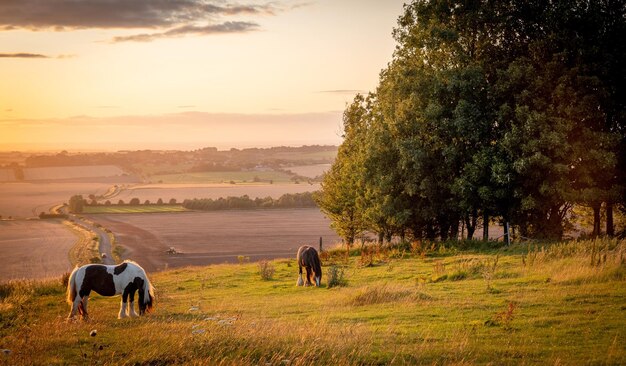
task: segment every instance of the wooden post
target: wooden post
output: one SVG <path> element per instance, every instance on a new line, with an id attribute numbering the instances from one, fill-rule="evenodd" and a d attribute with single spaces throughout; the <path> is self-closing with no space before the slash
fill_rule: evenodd
<path id="1" fill-rule="evenodd" d="M 321 236 L 320 235 L 319 242 L 319 252 L 321 253 L 323 250 L 323 241 Z"/>
<path id="2" fill-rule="evenodd" d="M 506 221 L 505 224 L 505 233 L 507 246 L 510 246 L 511 242 L 511 239 L 510 226 L 508 221 Z"/>

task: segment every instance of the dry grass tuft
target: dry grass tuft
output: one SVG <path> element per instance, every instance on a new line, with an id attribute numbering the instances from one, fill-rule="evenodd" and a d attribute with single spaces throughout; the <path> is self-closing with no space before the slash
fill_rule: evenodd
<path id="1" fill-rule="evenodd" d="M 432 300 L 431 296 L 425 293 L 410 288 L 384 283 L 386 284 L 368 286 L 357 290 L 356 294 L 349 299 L 348 304 L 355 306 L 362 306 L 386 303 L 395 302 L 410 302 L 427 301 Z"/>
<path id="2" fill-rule="evenodd" d="M 597 239 L 595 240 L 574 241 L 560 243 L 549 246 L 535 247 L 529 247 L 526 254 L 522 258 L 522 263 L 527 271 L 547 274 L 552 281 L 568 284 L 575 284 L 614 281 L 622 281 L 626 279 L 626 241 L 614 239 Z"/>

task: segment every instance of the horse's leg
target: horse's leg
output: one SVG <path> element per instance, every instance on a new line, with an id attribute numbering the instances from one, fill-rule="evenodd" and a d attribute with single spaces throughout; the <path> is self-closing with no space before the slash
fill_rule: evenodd
<path id="1" fill-rule="evenodd" d="M 312 285 L 311 280 L 312 272 L 310 267 L 308 266 L 306 266 L 306 279 L 305 288 L 306 286 L 310 286 Z"/>
<path id="2" fill-rule="evenodd" d="M 132 317 L 136 317 L 139 315 L 135 313 L 134 306 L 134 298 L 136 290 L 137 289 L 132 289 L 134 290 L 131 290 L 129 295 L 130 299 L 128 307 L 129 315 Z"/>
<path id="3" fill-rule="evenodd" d="M 128 291 L 125 290 L 122 295 L 121 303 L 120 306 L 120 310 L 118 315 L 118 319 L 121 319 L 127 317 L 127 305 L 128 295 Z"/>
<path id="4" fill-rule="evenodd" d="M 83 319 L 88 319 L 88 315 L 87 308 L 89 296 L 84 296 L 82 299 L 83 315 Z"/>
<path id="5" fill-rule="evenodd" d="M 82 300 L 80 296 L 77 294 L 73 301 L 73 302 L 71 306 L 71 310 L 69 315 L 68 318 L 71 319 L 75 318 L 77 311 L 78 313 L 78 308 L 81 301 Z"/>
<path id="6" fill-rule="evenodd" d="M 303 283 L 302 272 L 302 267 L 299 263 L 299 276 L 297 282 L 297 286 L 303 286 L 304 282 Z"/>

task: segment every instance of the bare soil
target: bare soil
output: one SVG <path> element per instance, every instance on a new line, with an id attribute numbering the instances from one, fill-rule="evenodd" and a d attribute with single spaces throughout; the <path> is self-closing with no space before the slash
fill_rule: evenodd
<path id="1" fill-rule="evenodd" d="M 30 279 L 62 276 L 62 274 L 71 270 L 71 266 L 68 255 L 70 249 L 79 238 L 58 220 L 28 220 L 12 221 L 2 220 L 0 224 L 0 252 L 2 256 L 3 263 L 0 267 L 0 282 L 15 279 Z"/>
<path id="2" fill-rule="evenodd" d="M 124 248 L 123 258 L 138 261 L 147 271 L 156 271 L 168 268 L 229 262 L 238 263 L 238 256 L 249 257 L 250 262 L 261 259 L 286 258 L 295 257 L 297 249 L 302 244 L 318 245 L 320 236 L 327 247 L 339 242 L 339 238 L 329 226 L 330 222 L 317 208 L 316 209 L 236 210 L 232 211 L 146 214 L 91 215 L 90 218 L 113 231 L 116 236 L 116 243 Z M 176 254 L 167 254 L 169 247 L 176 249 Z"/>
<path id="3" fill-rule="evenodd" d="M 77 194 L 82 194 L 85 198 L 90 194 L 100 195 L 105 193 L 112 185 L 108 183 L 0 183 L 0 215 L 4 218 L 11 216 L 14 218 L 22 218 L 35 217 L 41 212 L 47 212 L 53 206 L 69 201 L 70 197 Z"/>

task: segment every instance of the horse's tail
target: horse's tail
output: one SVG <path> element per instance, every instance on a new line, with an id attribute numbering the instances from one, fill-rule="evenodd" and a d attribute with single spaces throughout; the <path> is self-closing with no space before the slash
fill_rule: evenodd
<path id="1" fill-rule="evenodd" d="M 72 305 L 77 295 L 76 275 L 78 271 L 78 267 L 76 267 L 71 273 L 68 280 L 67 289 L 67 302 Z"/>
<path id="2" fill-rule="evenodd" d="M 154 307 L 155 297 L 154 288 L 151 284 L 144 270 L 144 276 L 145 278 L 143 292 L 144 290 L 143 302 L 144 300 L 145 310 L 147 312 L 151 312 L 152 308 Z"/>

